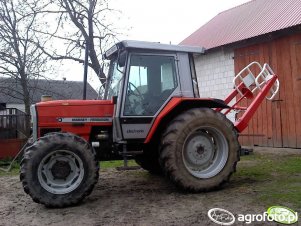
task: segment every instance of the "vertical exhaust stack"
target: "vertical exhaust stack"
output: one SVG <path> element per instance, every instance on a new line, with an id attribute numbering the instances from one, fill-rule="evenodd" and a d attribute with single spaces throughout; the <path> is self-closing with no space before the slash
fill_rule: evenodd
<path id="1" fill-rule="evenodd" d="M 43 102 L 52 101 L 53 99 L 51 95 L 42 95 L 41 98 L 41 102 Z"/>

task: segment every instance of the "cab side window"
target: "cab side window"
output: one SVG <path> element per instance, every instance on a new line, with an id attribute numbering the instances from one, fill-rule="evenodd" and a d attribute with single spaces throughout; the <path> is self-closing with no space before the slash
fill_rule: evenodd
<path id="1" fill-rule="evenodd" d="M 132 55 L 130 60 L 129 77 L 127 87 L 126 97 L 125 98 L 124 115 L 129 116 L 153 116 L 160 108 L 169 97 L 177 86 L 177 80 L 175 64 L 175 60 L 173 56 L 147 55 Z"/>

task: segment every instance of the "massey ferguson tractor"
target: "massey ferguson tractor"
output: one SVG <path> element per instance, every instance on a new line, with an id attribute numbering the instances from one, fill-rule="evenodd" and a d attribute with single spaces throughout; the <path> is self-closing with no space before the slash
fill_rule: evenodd
<path id="1" fill-rule="evenodd" d="M 77 204 L 91 193 L 99 177 L 99 161 L 102 156 L 113 154 L 133 157 L 140 166 L 152 173 L 163 173 L 180 189 L 193 192 L 209 191 L 217 188 L 228 181 L 235 169 L 240 157 L 240 145 L 237 137 L 246 127 L 262 101 L 266 98 L 270 100 L 276 95 L 279 89 L 279 80 L 267 64 L 261 65 L 256 62 L 250 64 L 234 77 L 234 89 L 225 100 L 200 97 L 193 55 L 202 54 L 206 51 L 202 48 L 135 41 L 123 41 L 116 44 L 105 53 L 105 57 L 110 63 L 103 100 L 56 100 L 37 103 L 31 107 L 33 130 L 33 142 L 26 148 L 21 165 L 20 178 L 26 193 L 30 195 L 35 202 L 51 207 L 63 207 Z M 231 111 L 243 111 L 234 123 L 225 116 Z M 250 99 L 248 107 L 237 105 L 245 98 Z"/>

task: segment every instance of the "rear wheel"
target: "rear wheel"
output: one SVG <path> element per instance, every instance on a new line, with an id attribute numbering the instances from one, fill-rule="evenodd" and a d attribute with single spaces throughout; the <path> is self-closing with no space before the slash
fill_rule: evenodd
<path id="1" fill-rule="evenodd" d="M 235 170 L 239 157 L 240 146 L 237 138 L 237 134 L 233 125 L 224 115 L 211 109 L 191 109 L 176 117 L 170 124 L 163 135 L 161 145 L 160 162 L 167 176 L 178 186 L 183 189 L 191 191 L 208 191 L 216 188 L 228 181 L 231 175 Z"/>
<path id="2" fill-rule="evenodd" d="M 94 186 L 98 179 L 98 172 L 99 168 L 96 160 L 94 151 L 88 143 L 80 137 L 66 133 L 52 133 L 41 138 L 32 145 L 26 149 L 24 157 L 21 163 L 21 172 L 20 177 L 25 192 L 30 195 L 35 202 L 43 204 L 50 207 L 62 207 L 76 204 L 92 192 Z"/>

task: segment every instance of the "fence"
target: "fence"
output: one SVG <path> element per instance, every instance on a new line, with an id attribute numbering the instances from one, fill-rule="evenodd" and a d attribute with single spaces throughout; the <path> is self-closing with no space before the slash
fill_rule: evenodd
<path id="1" fill-rule="evenodd" d="M 28 115 L 21 111 L 15 108 L 6 108 L 8 109 L 0 110 L 0 139 L 13 139 L 22 138 L 26 137 L 24 135 L 29 128 L 26 128 L 26 121 L 29 119 L 30 115 Z"/>

